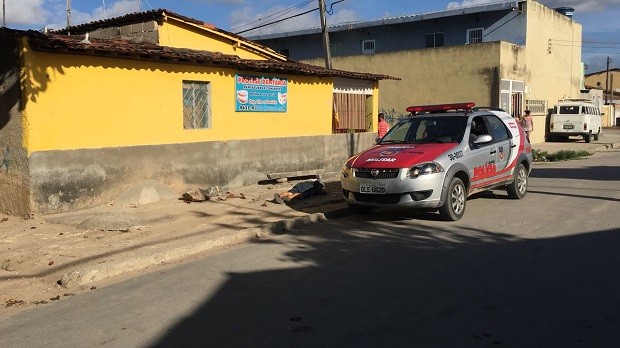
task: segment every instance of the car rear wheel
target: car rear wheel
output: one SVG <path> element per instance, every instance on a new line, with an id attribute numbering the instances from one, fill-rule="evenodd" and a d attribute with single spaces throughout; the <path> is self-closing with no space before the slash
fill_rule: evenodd
<path id="1" fill-rule="evenodd" d="M 591 134 L 589 133 L 583 136 L 584 140 L 586 143 L 590 143 L 591 139 Z"/>
<path id="2" fill-rule="evenodd" d="M 444 194 L 446 195 L 443 205 L 439 209 L 440 215 L 445 219 L 451 221 L 458 221 L 463 215 L 465 210 L 467 195 L 465 186 L 460 178 L 455 177 L 451 180 L 450 184 Z"/>
<path id="3" fill-rule="evenodd" d="M 527 191 L 528 181 L 528 174 L 526 169 L 523 164 L 519 164 L 516 169 L 514 175 L 514 179 L 512 183 L 507 186 L 507 192 L 509 197 L 515 199 L 520 199 L 526 196 Z"/>

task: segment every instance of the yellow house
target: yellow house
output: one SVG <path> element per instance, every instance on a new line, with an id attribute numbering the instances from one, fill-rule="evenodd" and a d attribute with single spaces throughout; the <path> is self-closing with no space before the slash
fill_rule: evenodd
<path id="1" fill-rule="evenodd" d="M 605 127 L 620 126 L 620 69 L 616 68 L 600 71 L 585 75 L 585 85 L 588 89 L 597 90 L 601 92 L 600 102 L 605 105 L 602 108 L 605 114 L 603 117 L 603 126 Z"/>
<path id="2" fill-rule="evenodd" d="M 390 76 L 329 69 L 293 62 L 267 48 L 198 21 L 163 10 L 156 10 L 68 28 L 60 32 L 46 33 L 0 29 L 0 192 L 0 212 L 18 215 L 61 212 L 106 203 L 129 190 L 140 192 L 172 192 L 176 195 L 189 187 L 219 185 L 235 186 L 255 183 L 275 173 L 302 173 L 335 172 L 350 155 L 373 143 L 375 124 L 368 122 L 365 133 L 354 136 L 332 133 L 334 95 L 353 85 L 366 96 L 365 116 L 372 120 L 377 113 L 378 81 Z"/>
<path id="3" fill-rule="evenodd" d="M 620 69 L 617 68 L 596 72 L 585 75 L 585 87 L 594 89 L 603 90 L 603 103 L 607 104 L 610 103 L 615 103 L 619 100 L 620 90 Z"/>

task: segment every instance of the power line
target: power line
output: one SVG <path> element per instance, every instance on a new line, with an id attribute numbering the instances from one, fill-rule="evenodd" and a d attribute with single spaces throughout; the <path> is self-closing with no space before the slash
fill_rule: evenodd
<path id="1" fill-rule="evenodd" d="M 258 29 L 276 24 L 284 21 L 290 19 L 298 17 L 315 11 L 318 11 L 320 9 L 317 7 L 310 10 L 290 16 L 280 19 L 261 25 L 247 29 L 243 30 L 244 31 L 235 32 L 235 34 L 240 34 L 244 33 Z M 340 2 L 345 1 L 343 0 L 339 0 L 331 3 L 329 11 L 326 12 L 330 13 L 329 12 L 333 13 L 333 5 Z M 306 2 L 306 4 L 311 2 L 314 0 L 309 0 L 311 1 Z M 261 20 L 258 20 L 254 22 L 257 22 Z M 241 27 L 245 25 L 241 25 L 240 27 Z"/>
<path id="2" fill-rule="evenodd" d="M 562 47 L 586 48 L 586 49 L 590 48 L 599 49 L 620 49 L 620 46 L 614 46 L 616 47 L 608 46 L 599 46 L 581 45 L 583 46 L 575 45 L 567 45 L 551 44 L 551 46 Z"/>
<path id="3" fill-rule="evenodd" d="M 551 39 L 551 41 L 569 42 L 575 43 L 579 42 L 583 43 L 602 44 L 615 44 L 620 45 L 620 42 L 607 41 L 607 42 L 596 41 L 592 41 L 582 40 L 581 41 L 575 40 L 569 40 L 555 39 Z"/>
<path id="4" fill-rule="evenodd" d="M 314 1 L 312 0 L 308 0 L 306 1 L 298 4 L 284 9 L 273 13 L 248 23 L 241 24 L 235 27 L 231 28 L 231 31 L 237 30 L 237 29 L 248 26 L 252 24 L 260 22 L 270 18 L 278 16 L 287 14 L 295 10 L 300 9 Z"/>
<path id="5" fill-rule="evenodd" d="M 320 9 L 318 8 L 314 8 L 316 9 L 309 10 L 295 15 L 278 20 L 262 25 L 252 28 L 237 32 L 234 34 L 240 34 L 257 29 L 276 24 L 280 22 L 307 14 L 316 11 Z"/>

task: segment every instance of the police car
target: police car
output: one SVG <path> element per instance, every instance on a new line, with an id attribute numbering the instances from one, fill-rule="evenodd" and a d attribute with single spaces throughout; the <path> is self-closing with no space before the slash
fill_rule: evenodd
<path id="1" fill-rule="evenodd" d="M 453 104 L 414 106 L 407 108 L 411 115 L 397 123 L 376 145 L 349 159 L 342 170 L 341 182 L 345 201 L 352 208 L 358 210 L 369 210 L 373 208 L 401 206 L 439 211 L 444 220 L 458 221 L 464 214 L 467 196 L 490 189 L 505 188 L 510 198 L 520 199 L 525 197 L 532 164 L 531 146 L 518 122 L 506 112 L 498 109 L 476 108 L 474 102 Z"/>

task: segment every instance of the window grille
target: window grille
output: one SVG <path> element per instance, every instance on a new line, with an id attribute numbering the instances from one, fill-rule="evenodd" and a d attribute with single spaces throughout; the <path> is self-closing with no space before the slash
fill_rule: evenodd
<path id="1" fill-rule="evenodd" d="M 426 34 L 425 38 L 426 42 L 426 48 L 439 47 L 444 46 L 444 33 L 428 33 L 430 34 Z"/>
<path id="2" fill-rule="evenodd" d="M 183 123 L 184 129 L 196 129 L 211 128 L 210 97 L 210 82 L 188 81 L 183 81 Z"/>
<path id="3" fill-rule="evenodd" d="M 547 104 L 546 100 L 526 100 L 526 109 L 531 111 L 532 114 L 545 115 L 547 112 Z"/>
<path id="4" fill-rule="evenodd" d="M 475 28 L 471 29 L 467 29 L 467 34 L 466 43 L 468 44 L 479 43 L 483 42 L 483 28 Z"/>
<path id="5" fill-rule="evenodd" d="M 375 40 L 366 40 L 362 41 L 362 54 L 374 54 L 375 52 Z"/>

